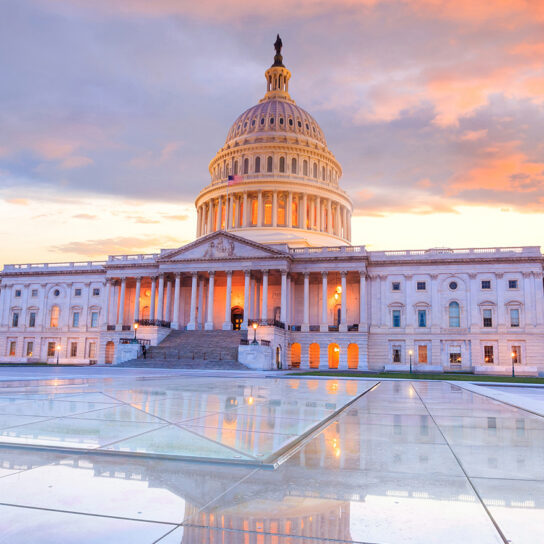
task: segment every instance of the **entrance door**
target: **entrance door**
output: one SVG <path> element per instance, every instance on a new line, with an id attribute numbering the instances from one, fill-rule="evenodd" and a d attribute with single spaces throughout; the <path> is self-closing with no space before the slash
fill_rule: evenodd
<path id="1" fill-rule="evenodd" d="M 236 306 L 231 308 L 231 321 L 233 326 L 233 330 L 240 330 L 243 320 L 244 316 L 243 309 L 238 306 Z"/>
<path id="2" fill-rule="evenodd" d="M 112 364 L 114 358 L 115 346 L 113 341 L 109 341 L 106 343 L 105 362 L 107 364 Z"/>

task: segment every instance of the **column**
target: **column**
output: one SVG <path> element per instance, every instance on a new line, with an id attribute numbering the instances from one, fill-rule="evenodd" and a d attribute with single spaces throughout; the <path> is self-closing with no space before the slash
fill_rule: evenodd
<path id="1" fill-rule="evenodd" d="M 171 326 L 174 329 L 180 329 L 179 318 L 180 295 L 181 279 L 181 274 L 176 272 L 175 277 L 174 297 L 173 304 L 174 302 L 173 310 L 173 318 Z"/>
<path id="2" fill-rule="evenodd" d="M 307 194 L 303 192 L 302 200 L 302 204 L 301 223 L 301 228 L 306 229 L 307 227 Z"/>
<path id="3" fill-rule="evenodd" d="M 205 321 L 204 316 L 204 295 L 205 283 L 206 283 L 204 278 L 200 278 L 197 283 L 198 287 L 198 295 L 197 312 L 197 316 L 196 320 L 197 324 L 197 330 L 203 330 Z"/>
<path id="4" fill-rule="evenodd" d="M 223 330 L 232 330 L 231 311 L 231 304 L 232 282 L 232 271 L 228 270 L 226 273 L 227 279 L 226 285 L 225 308 L 225 319 L 223 325 Z"/>
<path id="5" fill-rule="evenodd" d="M 470 289 L 470 307 L 468 310 L 469 314 L 467 316 L 467 324 L 470 323 L 471 331 L 472 333 L 479 329 L 479 321 L 477 281 L 477 273 L 469 273 Z M 438 298 L 437 301 L 436 313 L 440 312 L 440 308 L 438 306 Z M 434 296 L 433 299 L 433 315 L 435 312 L 435 307 Z M 433 323 L 434 325 L 434 318 Z"/>
<path id="6" fill-rule="evenodd" d="M 321 231 L 322 219 L 322 211 L 321 200 L 320 198 L 316 198 L 316 230 Z"/>
<path id="7" fill-rule="evenodd" d="M 255 283 L 256 285 L 255 278 L 251 276 L 250 285 L 250 319 L 258 319 L 258 316 L 256 310 L 257 305 L 256 304 L 256 288 Z"/>
<path id="8" fill-rule="evenodd" d="M 534 300 L 532 286 L 532 272 L 523 272 L 524 283 L 523 287 L 524 291 L 525 303 L 525 328 L 533 327 L 535 323 L 534 306 Z"/>
<path id="9" fill-rule="evenodd" d="M 214 325 L 213 321 L 214 313 L 214 282 L 215 272 L 210 270 L 209 275 L 208 295 L 207 320 L 205 324 L 205 330 L 213 330 Z"/>
<path id="10" fill-rule="evenodd" d="M 137 276 L 136 281 L 135 294 L 134 303 L 134 307 L 133 322 L 137 322 L 139 319 L 139 310 L 140 300 L 141 282 L 141 278 Z"/>
<path id="11" fill-rule="evenodd" d="M 347 212 L 346 207 L 342 206 L 342 229 L 340 232 L 341 236 L 345 239 L 349 238 L 348 237 L 347 224 Z"/>
<path id="12" fill-rule="evenodd" d="M 543 280 L 541 272 L 536 272 L 534 277 L 535 293 L 535 300 L 539 301 L 537 307 L 536 324 L 541 326 L 544 321 L 543 309 L 542 305 L 544 301 Z"/>
<path id="13" fill-rule="evenodd" d="M 336 228 L 336 232 L 334 233 L 338 236 L 341 236 L 342 229 L 341 228 L 341 222 L 340 207 L 338 203 L 336 206 L 336 216 L 335 214 L 336 219 L 335 224 Z"/>
<path id="14" fill-rule="evenodd" d="M 248 196 L 247 191 L 245 191 L 243 197 L 243 211 L 242 226 L 247 228 L 248 224 L 248 220 L 247 222 L 248 214 Z"/>
<path id="15" fill-rule="evenodd" d="M 159 278 L 158 292 L 157 311 L 157 320 L 164 320 L 164 310 L 163 312 L 164 304 L 164 275 L 160 273 Z"/>
<path id="16" fill-rule="evenodd" d="M 351 212 L 348 211 L 347 216 L 347 230 L 348 234 L 347 236 L 347 240 L 351 242 L 351 222 L 352 216 Z"/>
<path id="17" fill-rule="evenodd" d="M 367 315 L 366 308 L 367 310 L 366 291 L 366 274 L 363 270 L 360 273 L 360 281 L 359 304 L 359 332 L 366 331 L 367 329 Z"/>
<path id="18" fill-rule="evenodd" d="M 283 270 L 281 272 L 281 304 L 280 317 L 280 321 L 284 323 L 286 322 L 286 289 L 287 271 Z"/>
<path id="19" fill-rule="evenodd" d="M 124 305 L 125 301 L 126 283 L 126 278 L 122 278 L 121 283 L 120 299 L 118 311 L 117 326 L 117 330 L 122 330 L 122 328 L 124 317 Z"/>
<path id="20" fill-rule="evenodd" d="M 201 207 L 197 208 L 197 237 L 201 236 L 200 235 L 201 223 Z"/>
<path id="21" fill-rule="evenodd" d="M 217 223 L 217 231 L 221 230 L 222 220 L 222 212 L 223 208 L 222 201 L 222 196 L 219 196 L 218 201 Z"/>
<path id="22" fill-rule="evenodd" d="M 291 191 L 290 190 L 287 194 L 287 205 L 286 207 L 287 219 L 286 223 L 287 227 L 292 228 L 292 206 L 293 196 Z"/>
<path id="23" fill-rule="evenodd" d="M 189 322 L 187 325 L 187 330 L 196 330 L 196 312 L 197 290 L 197 284 L 198 276 L 197 272 L 193 272 L 192 275 L 191 293 L 190 314 Z"/>
<path id="24" fill-rule="evenodd" d="M 171 291 L 172 283 L 170 279 L 168 279 L 166 283 L 167 288 L 166 289 L 166 295 L 165 314 L 164 319 L 167 321 L 171 321 Z"/>
<path id="25" fill-rule="evenodd" d="M 412 302 L 413 288 L 412 275 L 405 275 L 405 300 L 406 310 L 405 323 L 405 327 L 414 327 L 414 320 L 415 314 Z"/>
<path id="26" fill-rule="evenodd" d="M 309 287 L 310 273 L 305 271 L 304 276 L 304 299 L 303 318 L 303 322 L 301 325 L 301 332 L 309 332 L 309 322 L 310 318 L 309 305 Z"/>
<path id="27" fill-rule="evenodd" d="M 495 274 L 496 280 L 496 300 L 497 306 L 496 325 L 494 322 L 494 327 L 506 327 L 506 311 L 504 297 L 505 292 L 505 288 L 507 285 L 507 280 L 503 280 L 504 276 L 502 272 Z"/>
<path id="28" fill-rule="evenodd" d="M 277 207 L 278 202 L 277 197 L 277 191 L 274 190 L 272 194 L 272 225 L 273 227 L 277 227 L 277 213 L 278 205 Z"/>
<path id="29" fill-rule="evenodd" d="M 331 199 L 327 199 L 327 233 L 332 234 L 333 234 L 332 223 L 332 204 Z"/>
<path id="30" fill-rule="evenodd" d="M 314 229 L 315 221 L 314 222 L 315 216 L 315 200 L 313 197 L 310 201 L 310 207 L 309 211 L 310 215 L 309 220 L 309 229 L 312 230 Z"/>
<path id="31" fill-rule="evenodd" d="M 111 305 L 110 301 L 111 297 L 111 281 L 108 277 L 106 280 L 106 306 L 103 319 L 104 319 L 103 325 L 106 325 L 106 330 L 110 322 L 110 311 Z M 1 297 L 2 303 L 1 307 L 3 308 L 3 303 L 5 288 L 1 291 Z"/>
<path id="32" fill-rule="evenodd" d="M 207 234 L 211 233 L 213 229 L 213 199 L 211 199 L 208 203 L 208 215 L 207 230 Z"/>
<path id="33" fill-rule="evenodd" d="M 156 289 L 156 278 L 152 276 L 151 281 L 151 288 L 150 305 L 150 309 L 149 318 L 152 322 L 155 318 L 155 311 Z"/>
<path id="34" fill-rule="evenodd" d="M 268 317 L 267 302 L 268 304 L 268 277 L 269 273 L 268 269 L 263 271 L 262 288 L 262 292 L 261 315 L 261 319 L 265 321 Z"/>
<path id="35" fill-rule="evenodd" d="M 242 330 L 247 330 L 248 326 L 249 313 L 250 299 L 250 271 L 246 270 L 244 273 L 244 306 L 243 321 L 241 327 Z"/>
<path id="36" fill-rule="evenodd" d="M 327 292 L 328 288 L 327 286 L 328 272 L 322 272 L 322 316 L 320 326 L 320 332 L 328 332 L 328 301 Z"/>
<path id="37" fill-rule="evenodd" d="M 257 225 L 258 227 L 262 227 L 263 223 L 263 208 L 262 204 L 263 200 L 262 195 L 262 191 L 258 191 L 258 206 L 257 221 Z"/>
<path id="38" fill-rule="evenodd" d="M 341 288 L 342 292 L 341 295 L 341 319 L 339 327 L 339 331 L 343 332 L 347 332 L 347 306 L 346 302 L 347 298 L 347 272 L 343 271 L 341 274 Z"/>

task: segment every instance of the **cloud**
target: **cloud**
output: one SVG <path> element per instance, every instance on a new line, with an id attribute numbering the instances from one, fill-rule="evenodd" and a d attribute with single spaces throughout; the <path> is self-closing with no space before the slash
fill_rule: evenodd
<path id="1" fill-rule="evenodd" d="M 159 220 L 146 217 L 142 216 L 126 216 L 126 220 L 127 219 L 139 224 L 159 224 L 160 222 Z"/>
<path id="2" fill-rule="evenodd" d="M 190 218 L 188 214 L 181 214 L 177 215 L 171 214 L 172 215 L 167 214 L 163 214 L 163 217 L 168 220 L 181 221 L 186 221 Z"/>
<path id="3" fill-rule="evenodd" d="M 97 219 L 99 217 L 96 215 L 84 213 L 79 213 L 81 214 L 76 214 L 71 217 L 78 219 L 91 220 Z"/>
<path id="4" fill-rule="evenodd" d="M 75 168 L 79 168 L 93 164 L 93 160 L 87 157 L 81 156 L 72 156 L 63 160 L 60 164 L 60 168 L 63 170 L 67 170 Z"/>
<path id="5" fill-rule="evenodd" d="M 10 204 L 22 206 L 27 206 L 29 205 L 29 201 L 27 199 L 23 198 L 8 198 L 4 201 Z"/>

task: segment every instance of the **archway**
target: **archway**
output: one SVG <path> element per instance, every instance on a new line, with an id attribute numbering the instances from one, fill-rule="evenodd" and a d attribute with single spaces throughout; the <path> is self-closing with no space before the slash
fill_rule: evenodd
<path id="1" fill-rule="evenodd" d="M 352 343 L 348 345 L 347 357 L 348 355 L 348 369 L 357 369 L 359 360 L 359 345 Z"/>
<path id="2" fill-rule="evenodd" d="M 105 363 L 108 364 L 112 364 L 114 359 L 115 347 L 114 342 L 109 340 L 106 344 L 105 357 Z"/>
<path id="3" fill-rule="evenodd" d="M 149 306 L 145 306 L 142 308 L 141 315 L 141 319 L 144 320 L 149 320 L 150 312 L 150 308 Z"/>
<path id="4" fill-rule="evenodd" d="M 298 343 L 293 343 L 291 346 L 291 367 L 294 368 L 300 368 L 301 360 L 301 345 Z"/>
<path id="5" fill-rule="evenodd" d="M 319 344 L 315 343 L 311 343 L 309 347 L 309 364 L 310 368 L 319 368 L 320 364 L 320 348 Z"/>
<path id="6" fill-rule="evenodd" d="M 339 361 L 340 349 L 337 343 L 331 343 L 328 347 L 328 365 L 330 369 L 337 369 L 339 365 Z"/>
<path id="7" fill-rule="evenodd" d="M 243 309 L 239 306 L 235 306 L 231 308 L 231 321 L 233 328 L 233 330 L 240 330 L 242 322 L 243 322 L 244 314 Z"/>
<path id="8" fill-rule="evenodd" d="M 279 369 L 277 370 L 282 369 L 282 353 L 281 346 L 277 346 L 276 349 L 276 368 Z"/>

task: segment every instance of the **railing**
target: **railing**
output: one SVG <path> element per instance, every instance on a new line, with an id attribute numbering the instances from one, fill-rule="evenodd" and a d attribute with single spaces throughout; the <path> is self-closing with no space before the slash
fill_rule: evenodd
<path id="1" fill-rule="evenodd" d="M 470 257 L 475 258 L 483 256 L 492 256 L 496 257 L 507 256 L 527 256 L 542 257 L 539 246 L 525 246 L 523 247 L 502 247 L 480 248 L 432 248 L 424 250 L 406 250 L 384 251 L 372 251 L 367 253 L 371 260 L 380 260 L 385 259 L 418 257 L 431 258 L 435 258 L 438 256 L 442 258 L 458 258 Z"/>
<path id="2" fill-rule="evenodd" d="M 344 255 L 348 256 L 353 254 L 360 255 L 366 254 L 365 246 L 332 246 L 330 247 L 311 247 L 293 248 L 289 248 L 289 252 L 294 255 L 300 256 L 321 254 L 326 255 L 331 253 L 340 256 Z"/>
<path id="3" fill-rule="evenodd" d="M 289 325 L 289 330 L 297 332 L 297 331 L 301 331 L 301 325 L 291 325 L 290 327 Z"/>
<path id="4" fill-rule="evenodd" d="M 313 332 L 319 332 L 320 330 L 320 326 L 318 325 L 310 325 L 309 328 L 310 331 Z"/>
<path id="5" fill-rule="evenodd" d="M 115 331 L 115 327 L 116 329 L 115 325 L 107 325 L 107 331 Z"/>
<path id="6" fill-rule="evenodd" d="M 43 270 L 53 271 L 74 270 L 103 269 L 106 264 L 106 261 L 84 261 L 80 262 L 68 262 L 46 263 L 11 264 L 5 264 L 3 270 L 4 272 L 11 271 L 18 271 L 31 272 Z"/>
<path id="7" fill-rule="evenodd" d="M 148 339 L 144 339 L 124 338 L 120 338 L 119 341 L 120 344 L 134 344 L 136 343 L 142 345 L 150 346 L 150 340 Z"/>
<path id="8" fill-rule="evenodd" d="M 270 346 L 271 344 L 271 342 L 269 340 L 261 339 L 260 342 L 262 346 Z"/>
<path id="9" fill-rule="evenodd" d="M 339 330 L 339 326 L 337 325 L 329 325 L 328 327 L 328 331 L 331 332 L 338 332 Z"/>
<path id="10" fill-rule="evenodd" d="M 171 327 L 171 322 L 169 321 L 153 319 L 154 320 L 148 319 L 142 319 L 135 321 L 141 326 L 153 326 L 169 328 Z"/>
<path id="11" fill-rule="evenodd" d="M 153 263 L 160 254 L 154 253 L 152 254 L 141 254 L 119 255 L 110 255 L 108 258 L 108 264 L 123 263 Z"/>
<path id="12" fill-rule="evenodd" d="M 240 345 L 245 345 L 245 346 L 254 344 L 255 343 L 251 340 L 247 339 L 240 339 Z M 271 342 L 268 340 L 262 339 L 261 338 L 260 343 L 263 346 L 267 346 L 267 347 L 271 345 Z"/>
<path id="13" fill-rule="evenodd" d="M 354 325 L 349 325 L 347 330 L 349 331 L 347 332 L 354 332 L 359 330 L 359 325 L 357 324 L 352 324 Z"/>
<path id="14" fill-rule="evenodd" d="M 248 328 L 251 328 L 254 323 L 255 323 L 259 326 L 271 326 L 283 329 L 285 329 L 285 323 L 278 320 L 272 319 L 259 319 L 257 320 L 248 320 Z"/>

